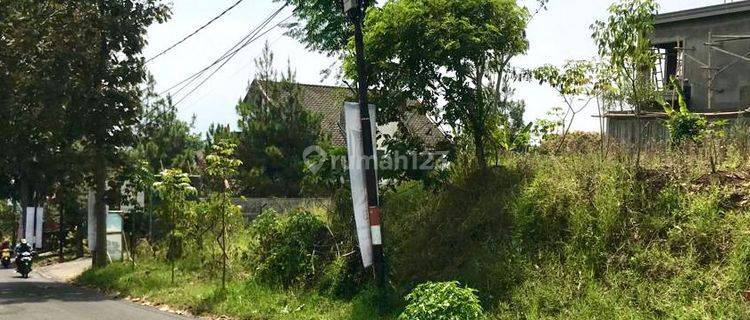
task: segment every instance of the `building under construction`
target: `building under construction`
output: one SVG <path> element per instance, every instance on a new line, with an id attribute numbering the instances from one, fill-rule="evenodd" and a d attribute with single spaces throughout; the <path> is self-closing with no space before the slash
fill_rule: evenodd
<path id="1" fill-rule="evenodd" d="M 655 31 L 652 41 L 655 50 L 658 54 L 657 64 L 654 69 L 653 78 L 656 88 L 668 92 L 668 84 L 673 76 L 681 85 L 690 110 L 711 119 L 726 119 L 733 123 L 750 116 L 750 1 L 739 1 L 725 4 L 657 15 L 655 22 Z M 623 142 L 637 142 L 639 131 L 647 141 L 664 141 L 668 135 L 662 121 L 665 116 L 663 110 L 641 110 L 638 114 L 626 107 L 609 104 L 604 115 L 607 134 L 612 140 Z"/>

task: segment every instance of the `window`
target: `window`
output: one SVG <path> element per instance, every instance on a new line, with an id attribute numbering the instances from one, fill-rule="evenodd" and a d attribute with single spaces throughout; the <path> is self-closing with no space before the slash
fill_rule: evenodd
<path id="1" fill-rule="evenodd" d="M 654 70 L 654 83 L 658 90 L 664 89 L 669 83 L 671 78 L 683 79 L 683 41 L 681 41 L 656 44 L 654 48 L 656 55 L 656 64 Z"/>

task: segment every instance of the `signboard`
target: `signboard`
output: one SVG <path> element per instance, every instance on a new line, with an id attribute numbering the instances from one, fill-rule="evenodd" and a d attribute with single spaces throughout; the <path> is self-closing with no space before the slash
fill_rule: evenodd
<path id="1" fill-rule="evenodd" d="M 88 222 L 87 226 L 88 244 L 89 250 L 94 251 L 96 248 L 96 234 L 95 203 L 96 199 L 94 191 L 88 191 L 87 202 L 88 215 L 87 220 Z M 143 192 L 139 192 L 136 196 L 136 200 L 138 204 L 143 208 L 145 197 Z M 122 205 L 122 212 L 129 212 L 135 208 L 132 206 Z M 107 227 L 108 234 L 110 230 L 109 219 L 110 219 L 108 216 Z M 110 211 L 108 205 L 105 210 L 110 213 L 114 212 L 116 211 Z M 124 195 L 125 184 L 123 184 L 122 191 Z M 120 225 L 122 225 L 122 219 L 120 215 Z"/>
<path id="2" fill-rule="evenodd" d="M 106 227 L 106 242 L 107 254 L 112 261 L 123 261 L 123 218 L 120 212 L 110 211 L 107 216 Z"/>
<path id="3" fill-rule="evenodd" d="M 107 253 L 109 257 L 113 261 L 123 261 L 123 238 L 121 233 L 117 233 L 115 234 L 107 234 Z"/>
<path id="4" fill-rule="evenodd" d="M 368 210 L 366 183 L 365 182 L 365 173 L 363 145 L 361 132 L 362 128 L 361 124 L 359 103 L 345 102 L 344 107 L 345 115 L 346 133 L 348 164 L 351 186 L 352 199 L 359 245 L 363 264 L 366 267 L 373 265 L 372 241 Z M 373 150 L 377 150 L 375 140 L 376 135 L 375 112 L 375 106 L 370 105 L 371 123 Z"/>
<path id="5" fill-rule="evenodd" d="M 121 233 L 123 230 L 123 220 L 122 216 L 119 212 L 111 211 L 107 214 L 106 229 L 107 234 L 114 233 Z"/>

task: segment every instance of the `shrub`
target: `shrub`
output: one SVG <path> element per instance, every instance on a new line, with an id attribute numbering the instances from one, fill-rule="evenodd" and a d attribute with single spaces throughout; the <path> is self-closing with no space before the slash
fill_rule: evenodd
<path id="1" fill-rule="evenodd" d="M 283 217 L 272 211 L 260 215 L 251 225 L 254 249 L 252 260 L 257 276 L 264 282 L 289 286 L 295 284 L 310 285 L 316 277 L 316 274 L 330 258 L 331 240 L 330 234 L 324 222 L 313 214 L 303 211 L 290 213 L 288 217 Z"/>
<path id="2" fill-rule="evenodd" d="M 398 318 L 402 320 L 466 320 L 481 319 L 483 311 L 478 298 L 475 294 L 476 290 L 469 288 L 461 287 L 458 282 L 441 282 L 437 283 L 429 282 L 417 286 L 411 293 L 406 296 L 407 306 L 403 313 Z"/>
<path id="3" fill-rule="evenodd" d="M 411 288 L 416 284 L 429 281 L 457 280 L 481 291 L 483 300 L 488 301 L 501 297 L 516 282 L 517 274 L 512 271 L 517 260 L 512 258 L 513 252 L 510 242 L 512 222 L 509 204 L 523 176 L 515 167 L 496 167 L 483 170 L 468 168 L 454 168 L 450 182 L 438 190 L 430 190 L 418 182 L 405 183 L 395 190 L 384 195 L 383 215 L 386 250 L 393 281 L 399 289 Z"/>
<path id="4" fill-rule="evenodd" d="M 330 230 L 335 241 L 334 248 L 336 255 L 335 259 L 325 268 L 318 287 L 321 292 L 337 298 L 348 299 L 354 297 L 360 290 L 369 277 L 363 266 L 359 249 L 350 191 L 344 187 L 334 192 L 331 209 L 327 212 Z"/>
<path id="5" fill-rule="evenodd" d="M 337 256 L 331 263 L 326 266 L 320 279 L 318 287 L 319 291 L 329 296 L 342 299 L 351 299 L 359 292 L 363 284 L 366 280 L 365 275 L 360 256 L 356 254 Z"/>

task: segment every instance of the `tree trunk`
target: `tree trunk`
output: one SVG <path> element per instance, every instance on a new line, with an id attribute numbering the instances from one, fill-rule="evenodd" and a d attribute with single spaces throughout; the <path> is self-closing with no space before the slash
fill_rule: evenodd
<path id="1" fill-rule="evenodd" d="M 76 252 L 76 258 L 80 258 L 84 256 L 84 246 L 83 242 L 84 238 L 84 234 L 85 224 L 82 222 L 85 220 L 82 220 L 76 228 L 75 234 Z"/>
<path id="2" fill-rule="evenodd" d="M 473 134 L 473 138 L 475 146 L 475 156 L 480 169 L 484 169 L 487 168 L 486 151 L 485 152 L 484 138 L 479 128 L 475 128 Z"/>
<path id="3" fill-rule="evenodd" d="M 222 289 L 225 290 L 226 288 L 226 279 L 227 259 L 226 236 L 227 238 L 226 215 L 227 214 L 225 205 L 224 203 L 221 207 L 222 221 L 222 257 L 223 261 L 222 268 Z"/>
<path id="4" fill-rule="evenodd" d="M 169 250 L 170 252 L 168 253 L 170 262 L 171 272 L 171 284 L 175 284 L 175 271 L 176 249 L 176 245 L 174 233 L 174 225 L 170 231 L 170 246 Z"/>
<path id="5" fill-rule="evenodd" d="M 65 210 L 63 204 L 60 204 L 59 207 L 60 212 L 59 223 L 59 262 L 64 262 L 64 253 L 65 239 L 66 235 L 64 225 L 64 214 Z"/>
<path id="6" fill-rule="evenodd" d="M 105 158 L 100 150 L 97 150 L 97 160 L 94 165 L 95 203 L 94 217 L 96 241 L 93 256 L 93 267 L 100 268 L 106 266 L 108 263 L 106 247 L 106 218 L 107 214 L 106 205 L 106 162 Z"/>
<path id="7" fill-rule="evenodd" d="M 20 215 L 18 232 L 16 241 L 25 238 L 26 230 L 26 221 L 27 217 L 26 212 L 26 207 L 28 207 L 30 203 L 29 186 L 27 180 L 22 178 L 20 182 Z"/>

